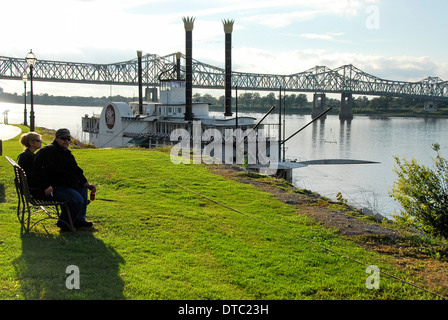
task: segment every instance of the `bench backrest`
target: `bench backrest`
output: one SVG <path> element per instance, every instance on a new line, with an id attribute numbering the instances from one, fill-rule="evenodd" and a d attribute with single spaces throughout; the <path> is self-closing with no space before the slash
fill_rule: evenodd
<path id="1" fill-rule="evenodd" d="M 19 197 L 24 197 L 24 199 L 28 202 L 32 202 L 32 198 L 30 194 L 29 188 L 25 171 L 17 164 L 14 160 L 7 156 L 5 156 L 5 157 L 9 163 L 13 166 L 15 174 L 15 178 L 14 180 L 15 184 Z"/>

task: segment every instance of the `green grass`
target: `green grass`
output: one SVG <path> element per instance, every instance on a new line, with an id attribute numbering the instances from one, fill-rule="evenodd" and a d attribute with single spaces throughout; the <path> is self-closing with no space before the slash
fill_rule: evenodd
<path id="1" fill-rule="evenodd" d="M 0 299 L 236 299 L 434 299 L 434 297 L 401 282 L 381 275 L 379 290 L 368 290 L 365 285 L 367 277 L 366 267 L 303 240 L 304 238 L 380 268 L 403 279 L 414 280 L 396 270 L 380 255 L 370 252 L 324 228 L 314 224 L 304 215 L 299 215 L 294 206 L 286 204 L 251 185 L 237 183 L 212 174 L 205 165 L 173 165 L 166 150 L 125 149 L 72 149 L 90 182 L 98 184 L 97 199 L 88 206 L 88 219 L 95 223 L 95 232 L 59 233 L 52 220 L 38 225 L 29 233 L 23 235 L 15 213 L 17 200 L 13 182 L 13 169 L 5 159 L 0 159 L 0 188 L 5 192 L 0 194 Z M 65 283 L 68 276 L 65 272 L 68 265 L 77 265 L 80 271 L 80 289 L 67 290 Z M 15 159 L 22 150 L 17 138 L 3 142 L 3 154 Z M 182 188 L 183 186 L 243 212 L 238 213 L 192 193 Z"/>

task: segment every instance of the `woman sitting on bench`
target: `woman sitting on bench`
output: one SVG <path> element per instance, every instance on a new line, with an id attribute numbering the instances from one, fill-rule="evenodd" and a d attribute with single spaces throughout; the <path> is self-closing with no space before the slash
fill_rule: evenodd
<path id="1" fill-rule="evenodd" d="M 24 170 L 27 177 L 28 182 L 30 183 L 31 174 L 36 151 L 42 147 L 41 135 L 35 132 L 29 132 L 21 135 L 20 140 L 21 144 L 26 148 L 18 157 L 17 161 L 19 166 Z"/>
<path id="2" fill-rule="evenodd" d="M 26 148 L 18 157 L 17 162 L 20 167 L 24 170 L 27 178 L 28 184 L 30 190 L 30 194 L 34 197 L 40 199 L 45 199 L 46 197 L 44 192 L 42 189 L 38 189 L 33 182 L 32 176 L 33 162 L 35 158 L 35 152 L 42 147 L 41 135 L 35 132 L 29 132 L 21 135 L 20 140 L 21 144 Z"/>

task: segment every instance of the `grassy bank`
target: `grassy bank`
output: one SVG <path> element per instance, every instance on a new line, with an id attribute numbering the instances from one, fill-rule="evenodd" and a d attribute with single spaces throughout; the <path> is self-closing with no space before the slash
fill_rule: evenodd
<path id="1" fill-rule="evenodd" d="M 17 199 L 13 184 L 13 170 L 5 159 L 0 159 L 0 186 L 4 191 L 0 205 L 0 299 L 280 299 L 435 299 L 433 295 L 386 276 L 381 276 L 379 290 L 366 288 L 366 267 L 346 257 L 379 267 L 381 271 L 412 282 L 420 282 L 403 271 L 396 268 L 389 257 L 366 250 L 362 246 L 337 235 L 336 231 L 316 224 L 303 212 L 298 213 L 297 208 L 252 185 L 239 183 L 214 174 L 204 165 L 173 165 L 166 150 L 126 149 L 71 149 L 90 182 L 98 184 L 97 199 L 88 206 L 88 219 L 95 223 L 95 230 L 61 234 L 51 221 L 37 226 L 28 234 L 22 234 L 15 214 Z M 68 276 L 65 271 L 68 265 L 77 265 L 80 271 L 80 290 L 67 290 L 65 283 Z M 17 138 L 3 142 L 3 154 L 15 159 L 22 150 Z M 52 135 L 45 135 L 44 140 L 49 144 Z M 237 212 L 216 202 L 231 206 Z M 209 198 L 200 197 L 191 190 Z"/>

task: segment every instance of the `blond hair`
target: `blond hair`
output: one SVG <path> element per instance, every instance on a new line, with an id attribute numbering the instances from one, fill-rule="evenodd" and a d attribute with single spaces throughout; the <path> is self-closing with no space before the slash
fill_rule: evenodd
<path id="1" fill-rule="evenodd" d="M 41 139 L 41 135 L 35 132 L 29 132 L 21 135 L 20 140 L 19 140 L 22 145 L 27 148 L 30 146 L 31 141 L 38 139 L 40 140 Z"/>

